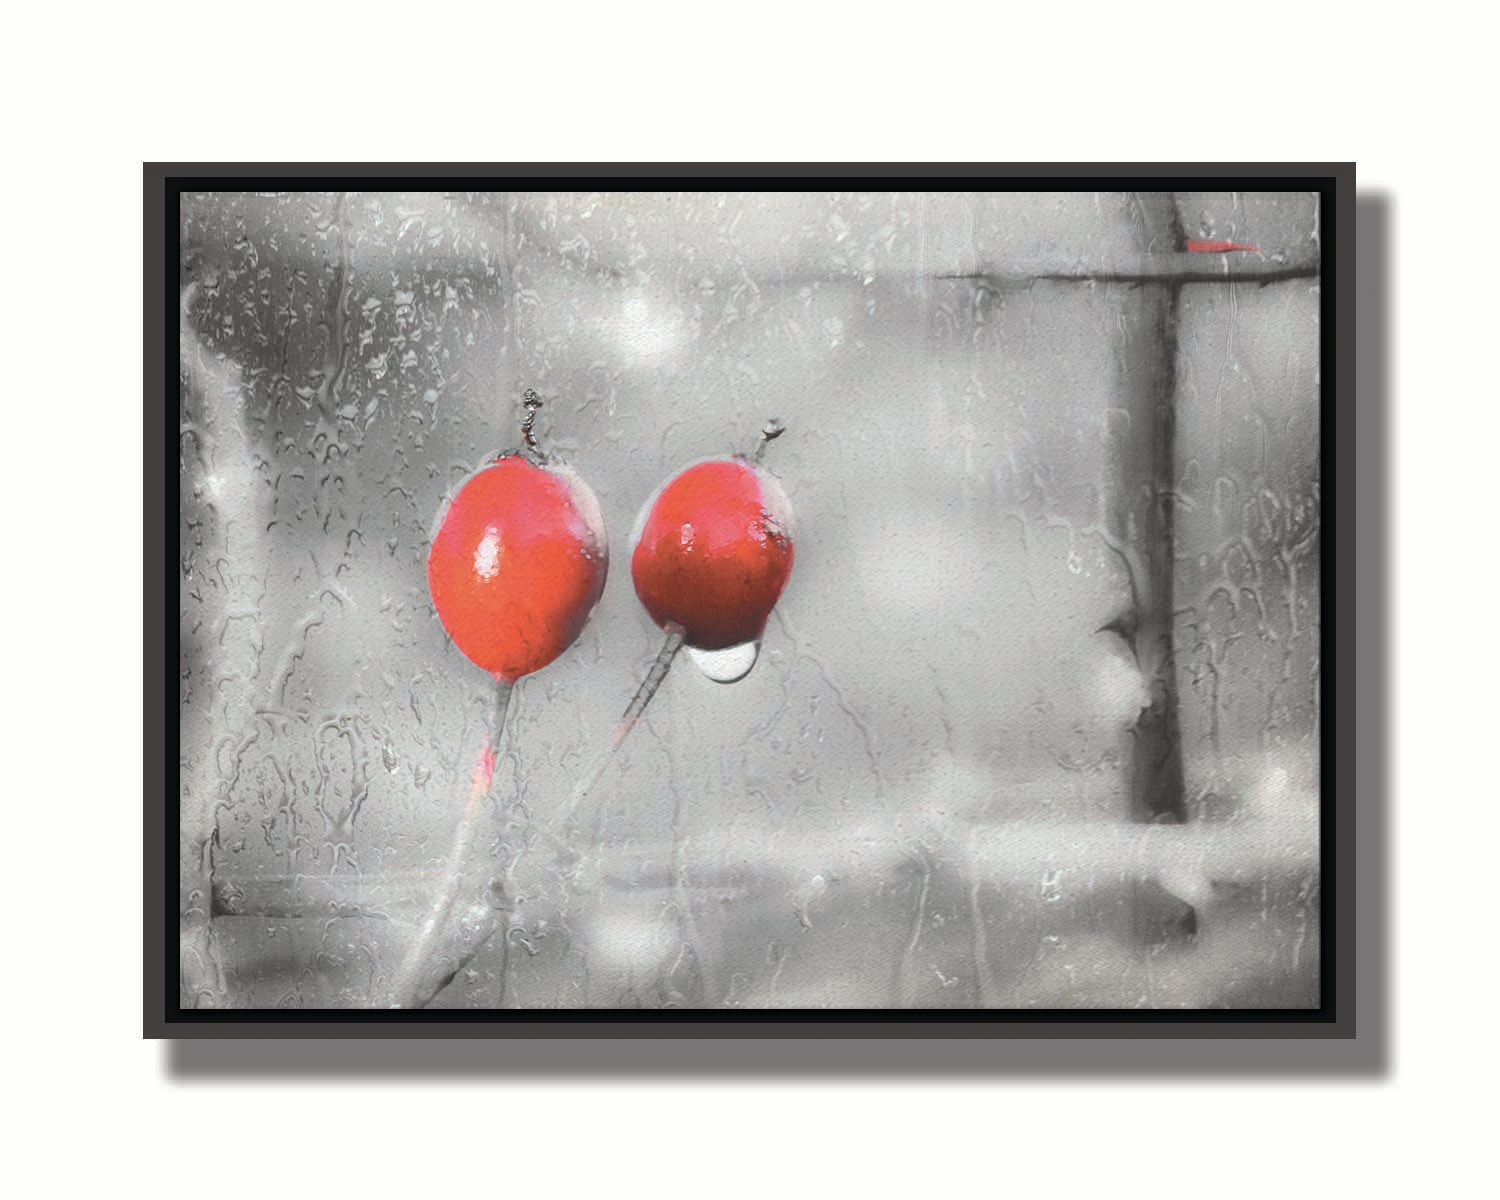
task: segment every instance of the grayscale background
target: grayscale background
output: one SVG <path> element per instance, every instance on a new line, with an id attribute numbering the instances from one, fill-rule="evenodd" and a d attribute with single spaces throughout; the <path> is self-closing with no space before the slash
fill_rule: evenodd
<path id="1" fill-rule="evenodd" d="M 434 1001 L 439 1008 L 1303 1008 L 1319 1003 L 1319 211 L 1308 194 L 202 194 L 182 199 L 180 446 L 182 1003 L 253 1008 L 363 1007 L 396 967 L 448 848 L 492 702 L 490 681 L 448 643 L 426 594 L 427 541 L 446 495 L 485 458 L 517 444 L 523 390 L 543 395 L 538 437 L 590 481 L 607 517 L 613 564 L 601 604 L 576 647 L 516 688 L 484 836 L 497 870 L 533 844 L 512 874 L 504 924 Z M 528 840 L 599 752 L 662 640 L 630 588 L 628 534 L 641 502 L 690 461 L 749 448 L 768 417 L 788 425 L 765 458 L 797 509 L 797 564 L 748 678 L 720 686 L 682 657 L 594 794 L 575 862 Z M 1257 254 L 1185 253 L 1191 237 L 1255 243 Z"/>

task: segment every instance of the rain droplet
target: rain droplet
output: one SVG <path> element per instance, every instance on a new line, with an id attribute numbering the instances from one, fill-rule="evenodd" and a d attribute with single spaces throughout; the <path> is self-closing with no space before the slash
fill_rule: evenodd
<path id="1" fill-rule="evenodd" d="M 705 650 L 690 646 L 686 648 L 689 657 L 708 678 L 721 683 L 733 683 L 745 677 L 754 665 L 758 657 L 760 642 L 755 640 L 721 650 Z"/>

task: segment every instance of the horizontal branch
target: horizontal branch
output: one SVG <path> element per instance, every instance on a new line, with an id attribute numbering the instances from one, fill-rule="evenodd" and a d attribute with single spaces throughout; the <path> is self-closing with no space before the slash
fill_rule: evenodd
<path id="1" fill-rule="evenodd" d="M 682 839 L 679 857 L 670 843 L 605 850 L 582 857 L 575 867 L 579 889 L 623 891 L 669 887 L 686 875 L 694 888 L 745 891 L 749 880 L 802 884 L 813 876 L 857 878 L 901 866 L 919 849 L 932 861 L 993 885 L 1034 885 L 1043 874 L 1067 872 L 1102 882 L 1191 875 L 1218 882 L 1244 882 L 1318 871 L 1320 847 L 1316 800 L 1307 796 L 1301 815 L 1234 822 L 1167 825 L 1085 822 L 1016 822 L 978 827 L 933 821 L 833 833 L 750 839 L 717 834 Z M 286 875 L 214 883 L 214 916 L 419 919 L 429 901 L 434 873 L 413 871 L 359 876 Z M 531 862 L 537 872 L 556 869 L 544 856 Z"/>
<path id="2" fill-rule="evenodd" d="M 1001 285 L 1017 285 L 1034 280 L 1088 282 L 1163 283 L 1167 284 L 1241 282 L 1258 284 L 1318 276 L 1322 270 L 1318 259 L 1281 261 L 1238 253 L 1180 253 L 1143 254 L 1106 260 L 1068 259 L 1016 261 L 977 266 L 972 270 L 941 274 L 944 279 L 969 279 Z"/>
<path id="3" fill-rule="evenodd" d="M 374 874 L 324 875 L 299 874 L 233 879 L 215 879 L 213 887 L 213 915 L 276 918 L 326 917 L 414 920 L 426 911 L 433 890 L 442 879 L 441 871 L 409 871 Z"/>

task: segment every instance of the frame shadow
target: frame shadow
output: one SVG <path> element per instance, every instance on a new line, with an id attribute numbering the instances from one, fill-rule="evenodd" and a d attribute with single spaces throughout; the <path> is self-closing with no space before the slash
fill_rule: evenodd
<path id="1" fill-rule="evenodd" d="M 1204 1026 L 1200 1036 L 1154 1038 L 1145 1025 L 1135 1037 L 1091 1036 L 1083 1025 L 1071 1036 L 820 1038 L 723 1038 L 704 1026 L 704 1036 L 473 1038 L 456 1029 L 453 1037 L 215 1039 L 211 1034 L 168 1041 L 163 1050 L 163 1075 L 179 1083 L 264 1079 L 456 1080 L 773 1078 L 826 1079 L 1384 1078 L 1390 1074 L 1390 667 L 1390 388 L 1392 200 L 1388 193 L 1366 192 L 1354 196 L 1353 246 L 1357 285 L 1338 320 L 1352 322 L 1352 361 L 1339 362 L 1354 385 L 1339 387 L 1340 426 L 1349 436 L 1331 453 L 1337 472 L 1338 564 L 1346 589 L 1338 604 L 1340 623 L 1324 641 L 1337 641 L 1337 684 L 1346 701 L 1337 713 L 1342 811 L 1350 815 L 1358 798 L 1351 863 L 1340 854 L 1340 870 L 1352 870 L 1358 922 L 1339 950 L 1352 956 L 1355 1005 L 1356 1036 L 1349 1038 L 1227 1038 Z"/>

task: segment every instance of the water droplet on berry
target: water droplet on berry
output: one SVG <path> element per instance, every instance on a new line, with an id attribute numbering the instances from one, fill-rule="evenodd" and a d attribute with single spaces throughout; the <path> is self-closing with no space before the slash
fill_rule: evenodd
<path id="1" fill-rule="evenodd" d="M 499 528 L 491 526 L 486 528 L 484 536 L 476 549 L 474 559 L 474 567 L 476 574 L 485 579 L 493 579 L 498 573 L 502 546 Z"/>
<path id="2" fill-rule="evenodd" d="M 731 647 L 717 650 L 705 650 L 690 646 L 686 647 L 688 656 L 709 679 L 722 683 L 733 683 L 745 677 L 754 665 L 758 657 L 760 642 L 756 640 Z"/>

